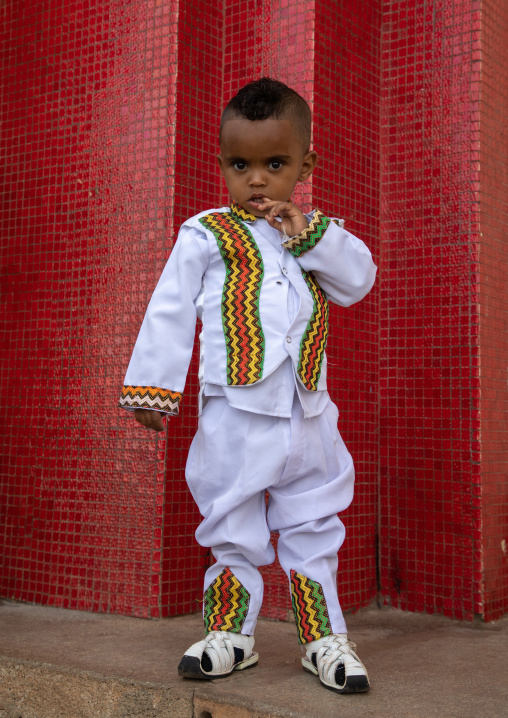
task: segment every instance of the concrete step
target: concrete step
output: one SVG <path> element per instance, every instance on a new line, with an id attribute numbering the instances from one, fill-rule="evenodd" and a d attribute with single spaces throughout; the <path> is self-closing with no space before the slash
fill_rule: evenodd
<path id="1" fill-rule="evenodd" d="M 406 613 L 391 609 L 369 608 L 347 616 L 350 638 L 357 643 L 359 655 L 368 667 L 372 688 L 368 694 L 340 696 L 321 687 L 317 678 L 302 671 L 294 624 L 259 621 L 256 638 L 260 659 L 259 666 L 213 682 L 180 679 L 175 671 L 185 648 L 203 636 L 201 616 L 195 615 L 157 621 L 95 614 L 3 601 L 0 605 L 0 718 L 499 718 L 508 717 L 508 617 L 495 623 L 461 623 L 440 617 Z"/>

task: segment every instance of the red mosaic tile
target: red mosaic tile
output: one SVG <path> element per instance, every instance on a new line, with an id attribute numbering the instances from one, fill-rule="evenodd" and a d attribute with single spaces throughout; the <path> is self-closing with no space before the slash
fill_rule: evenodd
<path id="1" fill-rule="evenodd" d="M 380 307 L 381 337 L 381 456 L 380 573 L 382 594 L 392 605 L 411 610 L 438 611 L 457 618 L 472 618 L 480 586 L 471 582 L 477 537 L 473 533 L 473 463 L 478 460 L 479 367 L 476 351 L 479 317 L 473 297 L 478 291 L 478 271 L 474 251 L 478 238 L 478 205 L 470 200 L 478 178 L 477 124 L 479 108 L 479 86 L 470 61 L 475 47 L 471 37 L 471 21 L 479 15 L 474 3 L 436 3 L 428 15 L 425 3 L 404 4 L 387 2 L 383 36 L 381 119 L 381 256 L 382 266 Z"/>
<path id="2" fill-rule="evenodd" d="M 508 390 L 506 357 L 508 353 L 508 339 L 506 329 L 505 275 L 508 269 L 508 254 L 506 248 L 506 218 L 508 214 L 508 198 L 506 193 L 507 165 L 500 158 L 505 157 L 508 144 L 508 128 L 506 122 L 508 107 L 508 8 L 502 0 L 488 0 L 482 4 L 481 24 L 478 20 L 473 61 L 478 74 L 481 60 L 481 90 L 479 136 L 480 191 L 479 196 L 481 234 L 478 241 L 480 326 L 479 341 L 481 354 L 480 405 L 481 432 L 478 437 L 481 450 L 481 472 L 476 479 L 475 520 L 481 532 L 475 557 L 476 580 L 482 587 L 482 594 L 477 600 L 475 611 L 489 620 L 500 618 L 508 609 L 508 486 L 506 478 L 508 459 L 505 424 L 508 405 Z"/>

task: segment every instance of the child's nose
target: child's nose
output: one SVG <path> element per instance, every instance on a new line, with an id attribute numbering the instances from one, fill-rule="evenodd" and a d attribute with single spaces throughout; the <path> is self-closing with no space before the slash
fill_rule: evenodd
<path id="1" fill-rule="evenodd" d="M 262 186 L 266 184 L 263 171 L 252 170 L 249 180 L 251 186 Z"/>

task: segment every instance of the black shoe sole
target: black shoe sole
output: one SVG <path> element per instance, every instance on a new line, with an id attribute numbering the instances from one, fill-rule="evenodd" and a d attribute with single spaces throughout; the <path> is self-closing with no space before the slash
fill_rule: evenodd
<path id="1" fill-rule="evenodd" d="M 185 678 L 190 678 L 204 680 L 212 680 L 214 677 L 202 672 L 200 658 L 189 656 L 184 656 L 181 661 L 178 667 L 178 675 Z M 225 675 L 231 675 L 229 673 Z"/>
<path id="2" fill-rule="evenodd" d="M 253 652 L 253 655 L 247 659 L 238 663 L 228 672 L 220 675 L 206 673 L 202 671 L 200 658 L 184 655 L 178 667 L 178 675 L 182 677 L 203 680 L 213 680 L 228 677 L 235 671 L 248 669 L 256 666 L 258 661 L 258 654 Z"/>
<path id="3" fill-rule="evenodd" d="M 370 689 L 370 685 L 365 676 L 351 676 L 346 680 L 346 685 L 342 688 L 329 686 L 322 682 L 321 683 L 324 687 L 334 692 L 342 694 L 359 693 L 367 693 Z"/>
<path id="4" fill-rule="evenodd" d="M 317 677 L 320 681 L 322 686 L 336 693 L 342 694 L 355 693 L 364 693 L 370 691 L 370 685 L 367 677 L 362 675 L 354 676 L 349 676 L 346 681 L 346 683 L 343 687 L 327 685 L 319 677 L 317 669 L 308 667 L 302 663 L 304 671 L 305 671 Z"/>

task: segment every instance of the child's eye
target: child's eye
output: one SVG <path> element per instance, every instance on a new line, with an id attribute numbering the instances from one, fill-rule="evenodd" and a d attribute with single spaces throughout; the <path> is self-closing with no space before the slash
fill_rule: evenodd
<path id="1" fill-rule="evenodd" d="M 269 168 L 273 170 L 277 170 L 281 168 L 283 166 L 283 162 L 279 160 L 272 160 L 269 164 Z"/>
<path id="2" fill-rule="evenodd" d="M 245 169 L 247 165 L 246 162 L 242 161 L 236 161 L 234 162 L 233 163 L 233 168 L 239 171 L 241 171 Z"/>

